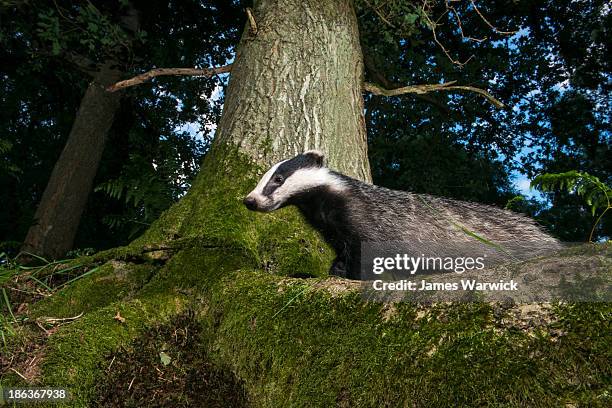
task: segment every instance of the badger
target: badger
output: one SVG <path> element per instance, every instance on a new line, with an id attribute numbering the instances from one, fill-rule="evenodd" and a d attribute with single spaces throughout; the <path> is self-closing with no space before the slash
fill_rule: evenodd
<path id="1" fill-rule="evenodd" d="M 363 243 L 402 242 L 409 246 L 414 254 L 466 256 L 480 251 L 489 254 L 490 259 L 508 259 L 525 258 L 561 248 L 561 244 L 554 238 L 546 233 L 531 219 L 520 214 L 488 205 L 384 188 L 360 181 L 325 167 L 323 152 L 310 150 L 291 158 L 277 163 L 266 172 L 253 190 L 244 198 L 243 203 L 250 211 L 271 212 L 286 206 L 295 205 L 309 224 L 319 232 L 327 243 L 334 249 L 336 256 L 330 269 L 330 274 L 360 280 L 360 255 Z"/>

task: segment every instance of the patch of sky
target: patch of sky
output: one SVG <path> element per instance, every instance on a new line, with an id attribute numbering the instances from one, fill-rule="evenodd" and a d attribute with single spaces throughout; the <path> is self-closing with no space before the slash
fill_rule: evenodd
<path id="1" fill-rule="evenodd" d="M 206 120 L 203 116 L 200 121 L 189 122 L 176 127 L 176 132 L 186 132 L 196 139 L 202 141 L 207 140 L 209 141 L 213 139 L 217 128 L 217 124 Z M 224 98 L 225 87 L 227 84 L 229 78 L 229 74 L 225 73 L 217 75 L 220 81 L 215 87 L 210 97 L 203 95 L 199 96 L 204 99 L 208 99 L 211 105 L 212 105 Z M 183 105 L 181 100 L 177 98 L 177 109 L 180 111 Z M 234 58 L 233 55 L 225 64 L 233 64 Z"/>

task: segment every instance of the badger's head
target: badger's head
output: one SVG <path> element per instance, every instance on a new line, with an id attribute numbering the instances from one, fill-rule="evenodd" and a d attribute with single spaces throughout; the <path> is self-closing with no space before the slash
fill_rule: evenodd
<path id="1" fill-rule="evenodd" d="M 248 209 L 255 211 L 270 212 L 290 204 L 297 204 L 300 198 L 321 188 L 337 185 L 338 181 L 323 164 L 324 155 L 320 151 L 310 150 L 293 158 L 279 162 L 270 168 L 263 176 L 253 191 L 246 196 L 243 202 Z"/>

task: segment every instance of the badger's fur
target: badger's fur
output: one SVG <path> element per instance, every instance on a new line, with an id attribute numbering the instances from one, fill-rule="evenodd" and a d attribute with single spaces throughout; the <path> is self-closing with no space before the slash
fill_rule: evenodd
<path id="1" fill-rule="evenodd" d="M 538 254 L 545 250 L 554 250 L 562 247 L 559 242 L 541 230 L 531 219 L 513 212 L 482 204 L 454 200 L 428 195 L 392 190 L 372 185 L 349 177 L 326 168 L 323 164 L 324 155 L 318 151 L 308 151 L 293 158 L 279 162 L 266 172 L 253 191 L 246 196 L 244 203 L 250 210 L 268 212 L 290 205 L 295 205 L 307 220 L 335 250 L 337 257 L 332 266 L 330 273 L 359 280 L 360 272 L 360 258 L 361 242 L 401 242 L 408 243 L 416 255 L 446 256 L 450 254 L 468 256 L 473 255 L 477 247 L 494 245 L 503 248 L 505 253 L 515 255 Z"/>

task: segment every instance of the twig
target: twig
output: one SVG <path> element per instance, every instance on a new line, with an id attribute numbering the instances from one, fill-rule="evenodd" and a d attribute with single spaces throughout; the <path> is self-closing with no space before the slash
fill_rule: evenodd
<path id="1" fill-rule="evenodd" d="M 38 360 L 39 356 L 34 356 L 28 363 L 28 367 L 32 367 L 33 364 Z"/>
<path id="2" fill-rule="evenodd" d="M 52 324 L 67 321 L 72 321 L 78 319 L 83 316 L 84 312 L 82 312 L 78 315 L 73 317 L 61 318 L 40 318 L 40 322 L 41 321 L 45 323 L 49 323 Z"/>
<path id="3" fill-rule="evenodd" d="M 229 64 L 224 66 L 213 68 L 198 69 L 196 68 L 160 68 L 154 69 L 126 80 L 120 81 L 111 86 L 107 87 L 107 91 L 112 92 L 118 91 L 118 90 L 133 86 L 138 85 L 159 76 L 199 76 L 210 77 L 216 74 L 231 72 L 232 64 Z"/>
<path id="4" fill-rule="evenodd" d="M 449 60 L 454 64 L 460 67 L 462 67 L 468 63 L 475 55 L 470 56 L 466 61 L 462 62 L 453 58 L 449 52 L 446 48 L 440 41 L 437 36 L 436 29 L 438 23 L 432 21 L 429 17 L 425 8 L 425 3 L 422 9 L 422 14 L 427 21 L 431 29 L 433 36 L 434 40 L 443 51 Z"/>
<path id="5" fill-rule="evenodd" d="M 48 330 L 44 328 L 40 322 L 36 321 L 36 325 L 48 336 L 49 335 L 49 331 Z"/>
<path id="6" fill-rule="evenodd" d="M 107 372 L 110 372 L 110 370 L 116 358 L 116 356 L 113 356 L 113 358 L 109 365 L 107 369 Z"/>
<path id="7" fill-rule="evenodd" d="M 27 291 L 20 289 L 12 287 L 9 287 L 9 289 L 15 291 L 28 294 L 29 295 L 45 297 L 51 296 L 50 294 L 46 294 L 39 292 L 33 292 Z"/>
<path id="8" fill-rule="evenodd" d="M 440 84 L 426 84 L 412 85 L 389 90 L 372 83 L 364 83 L 363 86 L 364 90 L 377 95 L 388 96 L 398 96 L 404 94 L 424 94 L 436 91 L 442 91 L 463 90 L 477 93 L 485 97 L 490 102 L 498 108 L 502 108 L 506 107 L 503 103 L 494 97 L 488 92 L 482 89 L 476 87 L 459 85 L 454 85 L 457 81 L 452 81 Z"/>
<path id="9" fill-rule="evenodd" d="M 593 242 L 592 239 L 596 228 L 599 223 L 603 217 L 606 212 L 612 208 L 608 202 L 608 207 L 603 211 L 597 219 L 592 228 L 589 237 L 589 242 Z"/>
<path id="10" fill-rule="evenodd" d="M 369 7 L 371 9 L 375 12 L 382 21 L 391 27 L 395 29 L 398 28 L 393 24 L 380 13 L 378 9 L 373 6 L 368 0 L 364 0 L 365 2 Z"/>
<path id="11" fill-rule="evenodd" d="M 22 378 L 27 381 L 29 380 L 23 375 L 15 369 L 11 367 L 10 369 Z"/>
<path id="12" fill-rule="evenodd" d="M 247 7 L 246 11 L 250 26 L 250 31 L 252 35 L 256 35 L 258 30 L 256 22 L 253 14 L 252 9 Z"/>
<path id="13" fill-rule="evenodd" d="M 474 0 L 470 0 L 470 2 L 474 9 L 481 18 L 494 32 L 505 35 L 512 35 L 516 33 L 516 31 L 503 31 L 499 30 L 488 21 L 480 11 L 476 5 L 475 6 Z"/>
<path id="14" fill-rule="evenodd" d="M 449 1 L 447 0 L 446 5 L 447 9 L 451 10 L 457 21 L 461 36 L 464 39 L 480 43 L 485 41 L 489 38 L 488 37 L 478 38 L 467 36 L 464 33 L 462 22 L 458 13 L 454 6 L 450 5 Z"/>

